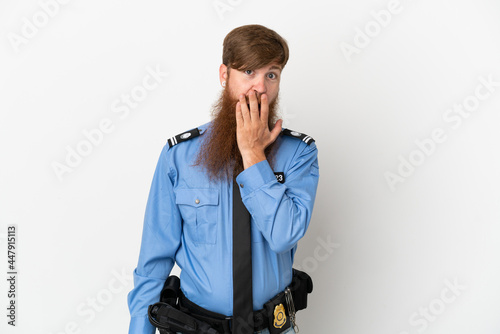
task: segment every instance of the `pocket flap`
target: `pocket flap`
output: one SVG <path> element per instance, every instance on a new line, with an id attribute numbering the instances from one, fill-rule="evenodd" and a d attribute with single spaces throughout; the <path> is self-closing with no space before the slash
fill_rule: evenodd
<path id="1" fill-rule="evenodd" d="M 219 197 L 218 189 L 175 189 L 176 199 L 176 204 L 183 204 L 198 207 L 206 205 L 217 205 Z"/>

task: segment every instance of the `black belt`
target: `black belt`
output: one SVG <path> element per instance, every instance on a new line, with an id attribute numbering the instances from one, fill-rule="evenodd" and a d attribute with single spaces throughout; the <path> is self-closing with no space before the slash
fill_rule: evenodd
<path id="1" fill-rule="evenodd" d="M 177 276 L 170 276 L 166 281 L 161 294 L 161 302 L 149 306 L 148 311 L 150 322 L 159 329 L 161 333 L 174 333 L 169 328 L 188 333 L 214 333 L 227 334 L 232 333 L 233 323 L 233 318 L 203 308 L 190 300 L 185 296 L 180 288 L 180 282 Z M 307 295 L 312 292 L 312 279 L 306 273 L 293 269 L 293 275 L 292 282 L 287 288 L 265 303 L 263 309 L 253 312 L 254 326 L 254 331 L 259 331 L 268 328 L 271 334 L 280 333 L 292 326 L 296 329 L 295 318 L 295 311 L 307 308 Z"/>
<path id="2" fill-rule="evenodd" d="M 202 321 L 206 322 L 219 333 L 224 334 L 228 334 L 232 333 L 233 321 L 233 317 L 210 311 L 196 304 L 188 299 L 180 289 L 179 298 L 179 309 Z M 259 331 L 268 328 L 268 318 L 266 314 L 266 308 L 258 311 L 253 311 L 254 323 L 254 331 Z"/>

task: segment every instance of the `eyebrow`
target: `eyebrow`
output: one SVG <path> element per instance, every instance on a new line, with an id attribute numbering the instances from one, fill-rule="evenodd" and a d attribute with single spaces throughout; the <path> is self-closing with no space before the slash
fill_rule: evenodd
<path id="1" fill-rule="evenodd" d="M 281 67 L 274 65 L 272 66 L 271 66 L 269 70 L 271 70 L 276 69 L 281 71 Z"/>

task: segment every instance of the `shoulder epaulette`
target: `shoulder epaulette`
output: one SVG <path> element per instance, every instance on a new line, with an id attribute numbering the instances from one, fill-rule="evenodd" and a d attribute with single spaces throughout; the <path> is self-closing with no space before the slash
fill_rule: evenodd
<path id="1" fill-rule="evenodd" d="M 313 138 L 305 134 L 301 133 L 285 128 L 282 129 L 282 134 L 294 137 L 300 139 L 306 143 L 308 145 L 315 141 Z"/>
<path id="2" fill-rule="evenodd" d="M 200 135 L 200 131 L 197 127 L 193 129 L 175 136 L 168 139 L 168 143 L 170 148 L 181 142 L 183 142 L 196 137 Z"/>

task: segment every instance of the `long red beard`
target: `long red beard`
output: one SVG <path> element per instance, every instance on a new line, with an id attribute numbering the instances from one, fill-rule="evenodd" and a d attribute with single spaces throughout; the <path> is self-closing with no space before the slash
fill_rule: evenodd
<path id="1" fill-rule="evenodd" d="M 220 180 L 227 180 L 234 179 L 238 174 L 244 170 L 242 157 L 237 144 L 236 129 L 236 116 L 235 114 L 237 99 L 233 99 L 230 94 L 229 88 L 225 88 L 222 92 L 216 103 L 213 105 L 211 113 L 212 119 L 209 135 L 203 137 L 198 154 L 194 162 L 194 166 L 203 166 L 211 181 Z M 276 112 L 278 104 L 278 97 L 269 104 L 269 113 L 268 124 L 270 131 L 275 123 L 277 117 Z M 271 167 L 273 166 L 275 141 L 268 146 L 264 152 Z"/>

